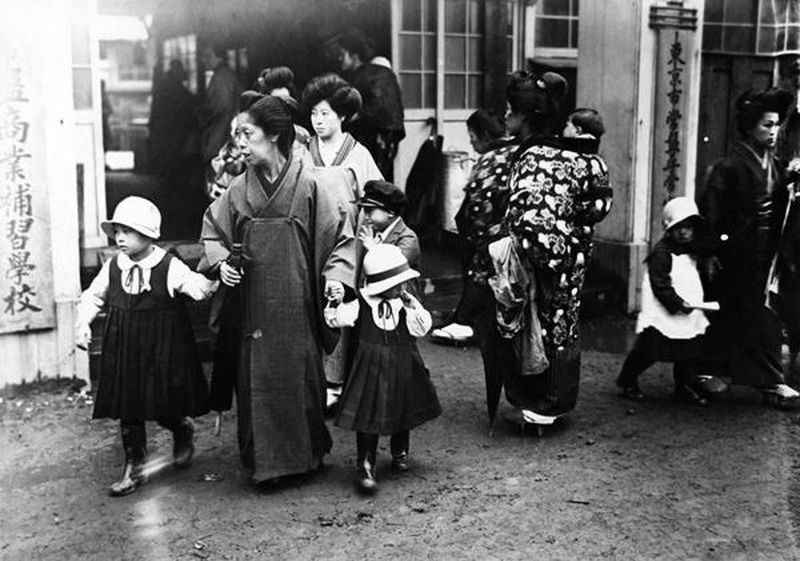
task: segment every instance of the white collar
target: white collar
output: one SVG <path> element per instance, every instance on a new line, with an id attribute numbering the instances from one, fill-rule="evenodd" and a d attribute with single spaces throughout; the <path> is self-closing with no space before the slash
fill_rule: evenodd
<path id="1" fill-rule="evenodd" d="M 362 288 L 361 295 L 370 308 L 373 322 L 376 326 L 384 331 L 392 331 L 396 329 L 399 322 L 400 311 L 403 307 L 403 301 L 399 298 L 386 299 L 370 295 L 366 295 Z M 386 311 L 386 304 L 390 308 Z"/>
<path id="2" fill-rule="evenodd" d="M 118 255 L 117 260 L 117 264 L 122 271 L 126 271 L 135 266 L 139 266 L 143 270 L 149 270 L 156 266 L 163 259 L 167 252 L 158 246 L 153 246 L 153 251 L 148 256 L 138 261 L 131 260 L 129 256 L 121 252 Z"/>
<path id="3" fill-rule="evenodd" d="M 385 241 L 388 236 L 398 223 L 402 217 L 399 216 L 391 223 L 381 232 L 376 234 L 380 236 L 381 242 L 385 242 Z"/>

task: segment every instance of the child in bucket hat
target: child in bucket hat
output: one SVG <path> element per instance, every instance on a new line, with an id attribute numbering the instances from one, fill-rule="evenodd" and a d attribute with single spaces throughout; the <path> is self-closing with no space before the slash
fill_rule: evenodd
<path id="1" fill-rule="evenodd" d="M 637 321 L 637 338 L 624 363 L 616 383 L 625 398 L 637 400 L 647 397 L 639 390 L 638 377 L 648 368 L 658 361 L 674 363 L 675 397 L 696 405 L 707 405 L 707 394 L 724 390 L 718 378 L 697 375 L 698 366 L 705 353 L 705 333 L 709 323 L 703 311 L 719 308 L 715 303 L 704 302 L 704 293 L 695 255 L 698 239 L 704 224 L 694 201 L 686 197 L 676 197 L 669 201 L 663 209 L 664 234 L 646 260 L 647 266 L 642 285 L 642 306 Z"/>
<path id="2" fill-rule="evenodd" d="M 358 340 L 351 368 L 340 401 L 335 425 L 357 432 L 357 483 L 362 492 L 371 493 L 376 490 L 376 456 L 380 435 L 391 435 L 390 445 L 393 469 L 397 471 L 409 470 L 408 458 L 411 429 L 440 415 L 441 409 L 436 392 L 414 339 L 424 336 L 431 327 L 431 315 L 407 289 L 407 283 L 420 275 L 410 265 L 397 245 L 377 244 L 367 252 L 363 262 L 365 283 L 359 294 L 359 308 L 356 326 Z"/>
<path id="3" fill-rule="evenodd" d="M 194 427 L 190 418 L 208 412 L 208 392 L 185 303 L 177 294 L 184 294 L 195 300 L 202 300 L 210 295 L 216 284 L 192 270 L 177 257 L 156 246 L 154 242 L 160 237 L 161 214 L 153 203 L 141 197 L 127 197 L 118 204 L 111 219 L 101 223 L 102 230 L 114 239 L 120 251 L 118 255 L 105 263 L 78 303 L 77 345 L 85 350 L 91 339 L 91 323 L 103 308 L 107 309 L 97 394 L 92 418 L 112 418 L 120 421 L 125 461 L 121 478 L 109 487 L 110 496 L 122 496 L 134 492 L 157 467 L 146 463 L 146 444 L 145 421 L 153 420 L 174 433 L 173 466 L 180 468 L 189 467 L 194 451 Z"/>

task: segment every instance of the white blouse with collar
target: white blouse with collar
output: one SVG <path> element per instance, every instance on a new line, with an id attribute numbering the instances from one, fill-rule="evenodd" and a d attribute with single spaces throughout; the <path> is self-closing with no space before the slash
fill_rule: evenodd
<path id="1" fill-rule="evenodd" d="M 99 313 L 105 304 L 110 278 L 109 274 L 111 262 L 116 259 L 121 272 L 122 289 L 129 294 L 139 294 L 152 290 L 150 283 L 152 269 L 161 262 L 166 255 L 166 251 L 155 245 L 153 253 L 138 261 L 132 261 L 126 254 L 122 253 L 104 263 L 99 273 L 83 293 L 77 306 L 78 318 L 78 325 L 88 326 Z M 210 280 L 202 274 L 193 271 L 180 259 L 171 259 L 167 273 L 167 289 L 170 296 L 174 297 L 176 293 L 184 294 L 197 301 L 208 298 L 218 287 L 219 282 Z M 137 265 L 140 271 L 131 271 Z"/>

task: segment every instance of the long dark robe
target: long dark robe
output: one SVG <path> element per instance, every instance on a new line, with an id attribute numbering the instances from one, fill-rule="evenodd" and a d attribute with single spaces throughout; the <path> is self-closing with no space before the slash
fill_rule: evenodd
<path id="1" fill-rule="evenodd" d="M 721 311 L 711 317 L 710 339 L 718 348 L 717 354 L 725 357 L 729 371 L 735 383 L 764 387 L 784 382 L 781 360 L 781 323 L 776 313 L 765 305 L 765 289 L 771 261 L 778 248 L 780 227 L 786 205 L 786 190 L 781 164 L 770 157 L 764 169 L 754 153 L 742 142 L 737 142 L 731 148 L 727 156 L 715 163 L 707 179 L 701 210 L 707 220 L 711 233 L 712 247 L 708 250 L 720 259 L 722 268 L 711 289 L 711 295 L 720 301 Z M 767 182 L 768 175 L 772 178 L 771 185 Z"/>
<path id="2" fill-rule="evenodd" d="M 231 239 L 242 239 L 245 271 L 241 288 L 242 304 L 240 358 L 237 382 L 238 427 L 240 451 L 244 465 L 253 470 L 253 479 L 258 482 L 285 475 L 307 472 L 317 467 L 331 446 L 331 439 L 324 422 L 325 383 L 322 365 L 322 350 L 331 351 L 336 342 L 336 333 L 325 327 L 322 312 L 324 280 L 337 280 L 353 288 L 354 262 L 354 239 L 351 224 L 338 210 L 331 183 L 346 180 L 345 171 L 339 168 L 323 169 L 307 167 L 300 161 L 291 158 L 269 197 L 253 169 L 249 169 L 206 211 L 202 236 L 212 271 L 227 255 Z"/>

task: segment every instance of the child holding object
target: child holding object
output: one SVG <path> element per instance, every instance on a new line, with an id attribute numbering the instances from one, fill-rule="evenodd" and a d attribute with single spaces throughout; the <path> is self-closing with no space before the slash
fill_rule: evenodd
<path id="1" fill-rule="evenodd" d="M 697 376 L 697 361 L 702 358 L 704 350 L 704 336 L 709 323 L 702 309 L 716 309 L 715 303 L 703 303 L 704 294 L 695 254 L 698 231 L 703 221 L 693 200 L 686 197 L 676 197 L 667 203 L 663 210 L 664 235 L 647 258 L 647 266 L 642 285 L 642 306 L 638 317 L 636 329 L 638 336 L 624 363 L 616 383 L 625 398 L 637 400 L 645 398 L 638 385 L 638 376 L 656 362 L 674 362 L 675 397 L 696 405 L 706 405 L 707 401 L 703 388 L 703 380 Z"/>
<path id="2" fill-rule="evenodd" d="M 174 433 L 173 466 L 180 468 L 189 467 L 194 451 L 194 427 L 190 418 L 208 413 L 208 392 L 187 310 L 180 294 L 198 301 L 208 297 L 216 284 L 192 271 L 179 258 L 154 245 L 160 234 L 161 215 L 157 207 L 147 199 L 131 196 L 118 203 L 111 220 L 101 223 L 102 230 L 116 241 L 120 254 L 105 263 L 89 287 L 82 295 L 78 306 L 77 345 L 86 349 L 91 338 L 90 324 L 104 306 L 109 308 L 105 324 L 97 394 L 93 417 L 120 419 L 125 461 L 121 479 L 110 485 L 110 496 L 123 496 L 133 492 L 147 479 L 145 421 L 154 420 Z"/>
<path id="3" fill-rule="evenodd" d="M 387 244 L 378 244 L 369 249 L 363 260 L 364 285 L 359 293 L 357 323 L 357 346 L 351 369 L 341 397 L 335 425 L 356 432 L 358 485 L 361 492 L 372 493 L 376 490 L 376 456 L 380 435 L 391 435 L 390 445 L 393 469 L 397 471 L 409 470 L 408 458 L 410 430 L 441 415 L 441 409 L 436 392 L 414 339 L 424 336 L 431 327 L 431 315 L 406 288 L 408 281 L 419 276 L 418 272 L 410 267 L 399 247 Z M 329 325 L 339 327 L 341 323 L 328 321 Z"/>

